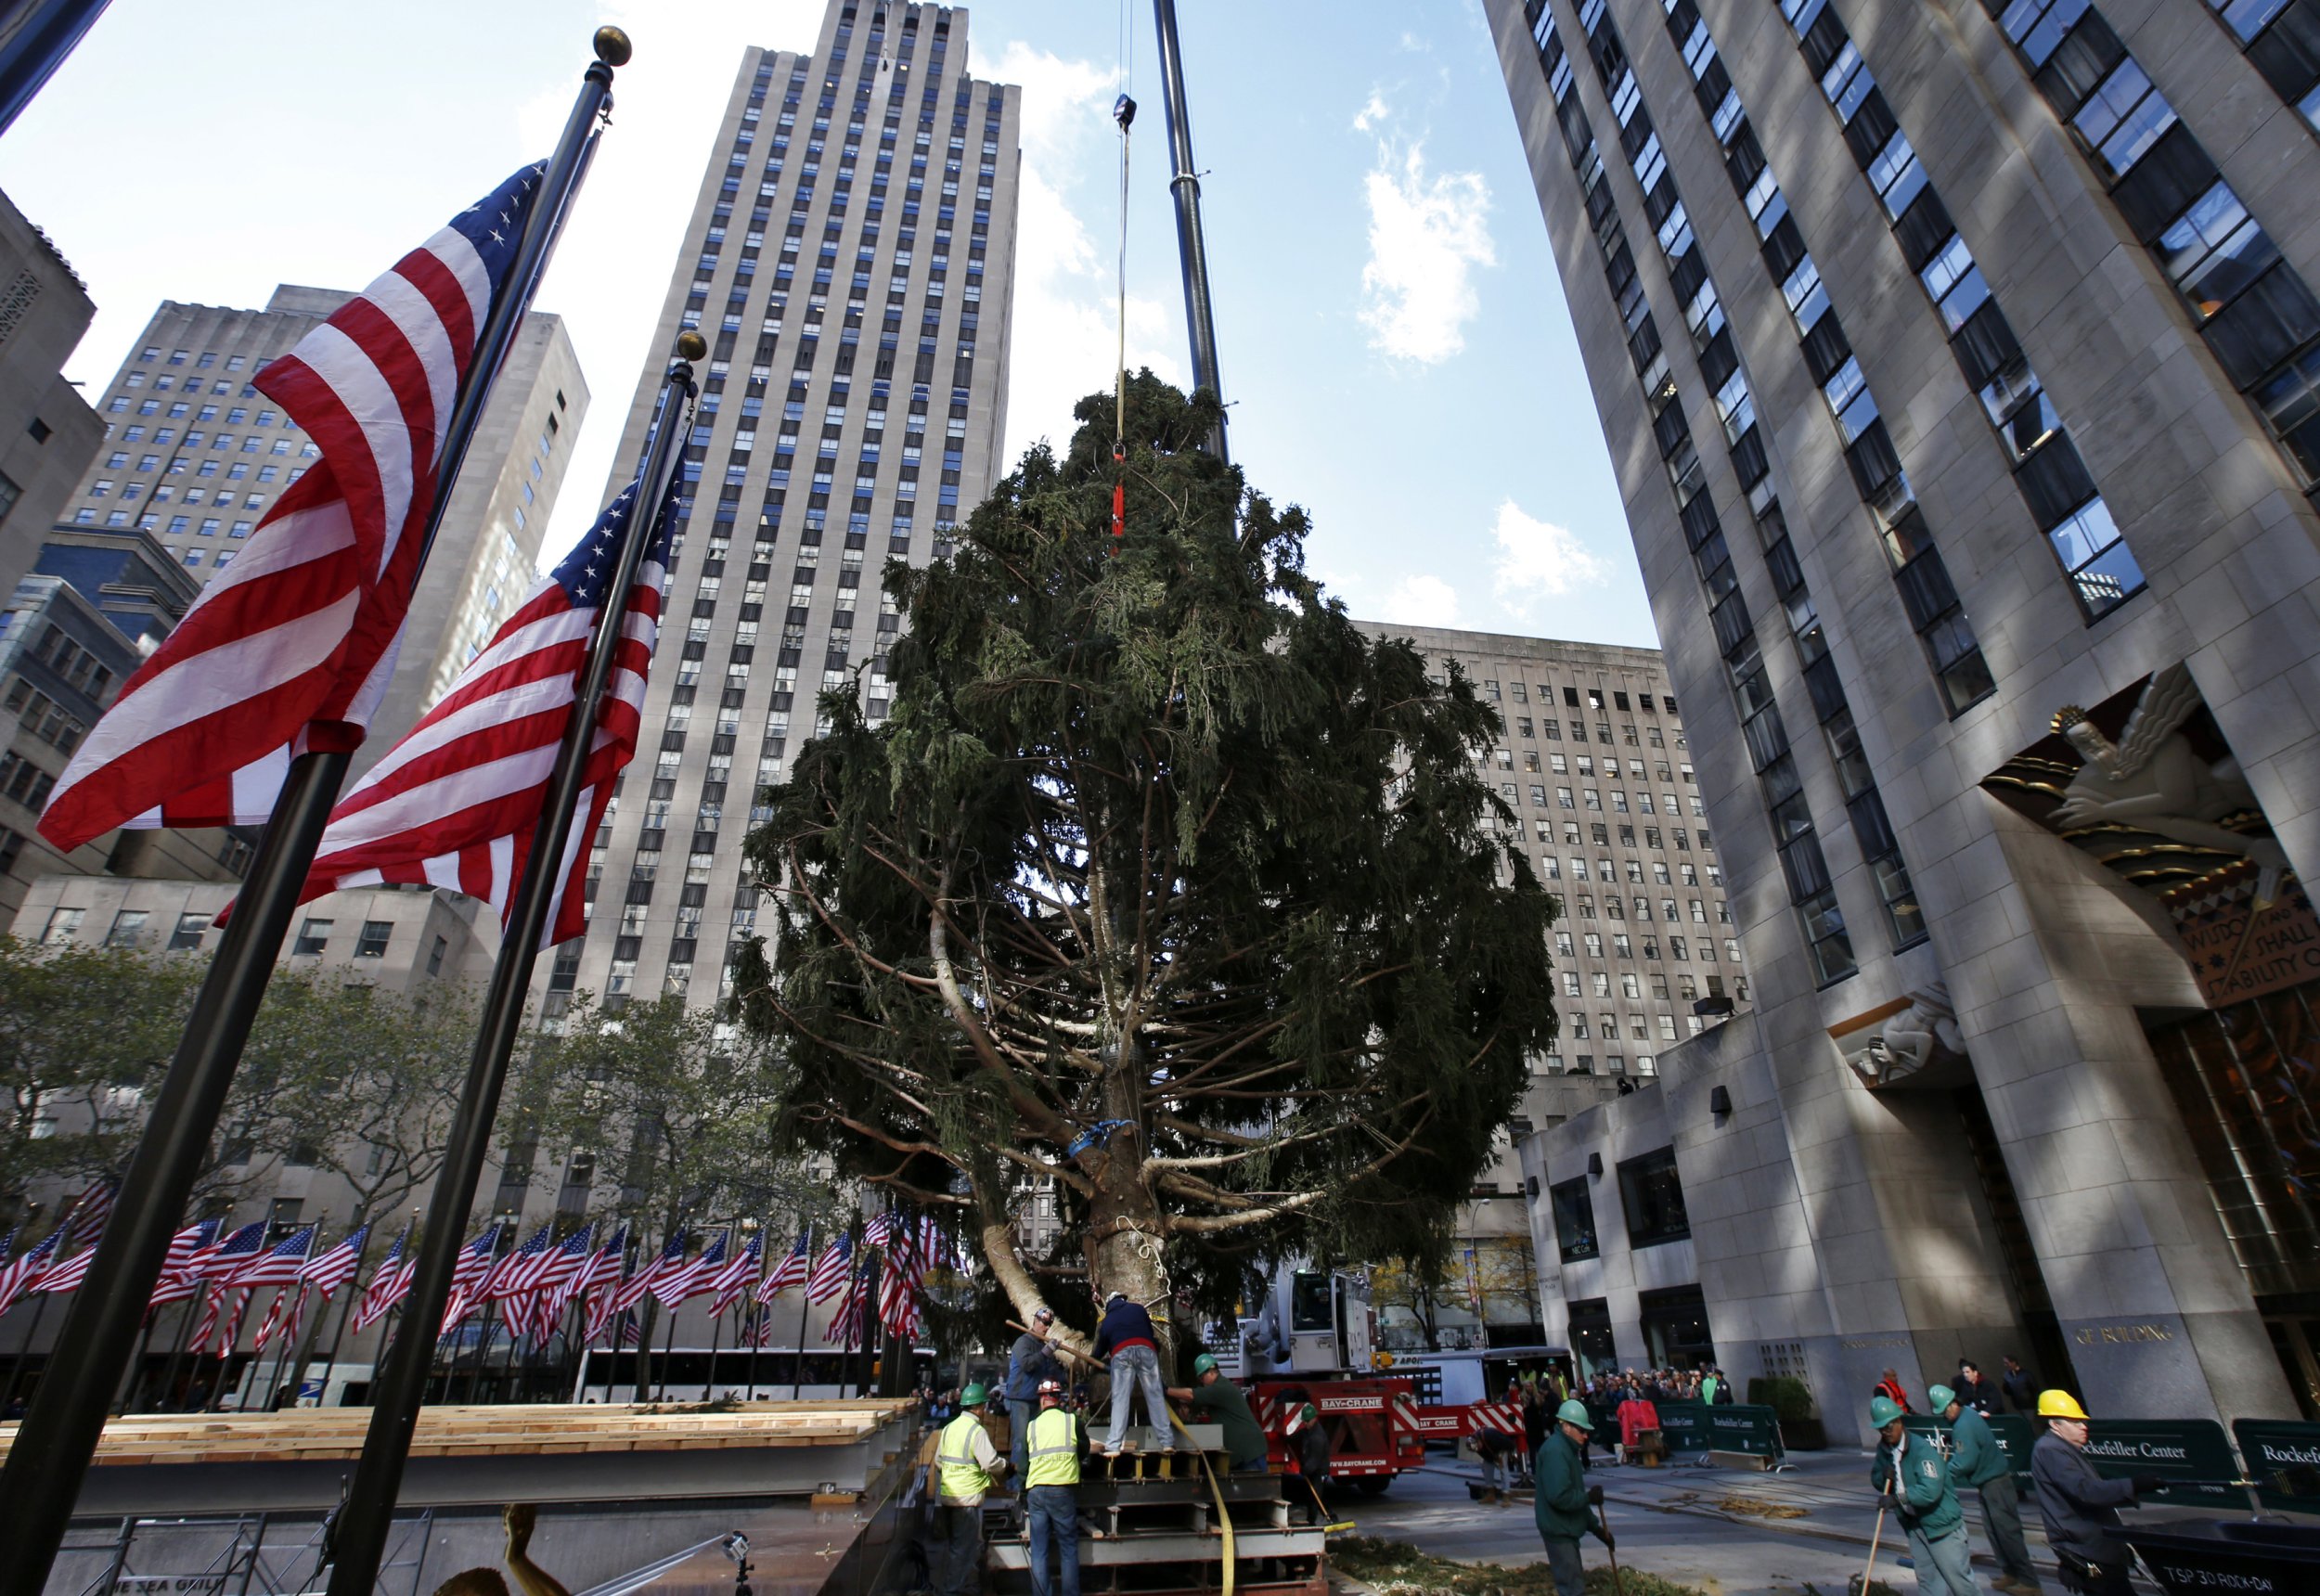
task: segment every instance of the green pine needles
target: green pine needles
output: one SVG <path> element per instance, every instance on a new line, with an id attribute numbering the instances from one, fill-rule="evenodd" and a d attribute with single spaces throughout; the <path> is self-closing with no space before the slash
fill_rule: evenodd
<path id="1" fill-rule="evenodd" d="M 1069 452 L 1037 446 L 967 521 L 953 559 L 885 574 L 909 620 L 891 654 L 892 714 L 873 727 L 851 690 L 823 697 L 824 731 L 799 751 L 747 853 L 777 908 L 777 935 L 742 952 L 736 974 L 740 1015 L 780 1039 L 801 1074 L 799 1129 L 904 1201 L 958 1211 L 1022 1318 L 1042 1298 L 1041 1270 L 1150 1301 L 1174 1282 L 1237 1281 L 1244 1262 L 1295 1255 L 1359 1259 L 1437 1255 L 1554 1026 L 1545 949 L 1553 902 L 1492 828 L 1511 818 L 1482 773 L 1501 723 L 1456 670 L 1438 681 L 1407 643 L 1373 640 L 1303 571 L 1304 513 L 1274 506 L 1197 445 L 1216 418 L 1212 395 L 1185 396 L 1145 372 L 1129 385 L 1126 538 L 1110 536 L 1112 395 L 1084 399 Z M 1039 1176 L 1072 1225 L 1068 1260 L 1017 1257 L 1014 1219 Z"/>

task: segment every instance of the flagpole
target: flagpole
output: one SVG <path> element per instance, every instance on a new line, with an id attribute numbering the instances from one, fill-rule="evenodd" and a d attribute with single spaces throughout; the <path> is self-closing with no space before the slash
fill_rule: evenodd
<path id="1" fill-rule="evenodd" d="M 0 1569 L 0 1596 L 40 1596 L 65 1533 L 168 1246 L 206 1156 L 240 1057 L 324 830 L 351 764 L 351 751 L 303 753 L 291 760 L 233 916 L 219 944 L 128 1170 L 94 1264 L 60 1333 L 58 1347 L 0 1473 L 0 1544 L 10 1551 Z M 592 129 L 607 109 L 614 68 L 626 63 L 632 48 L 625 33 L 607 26 L 595 33 L 595 54 L 520 238 L 507 290 L 491 309 L 445 428 L 433 502 L 422 536 L 420 566 L 446 514 L 464 459 L 586 162 Z"/>
<path id="2" fill-rule="evenodd" d="M 55 1294 L 40 1291 L 34 1311 L 17 1357 L 12 1360 L 8 1383 L 4 1395 L 0 1395 L 0 1413 L 6 1413 L 13 1408 L 22 1376 L 34 1350 L 34 1343 L 45 1318 L 46 1306 Z M 32 1289 L 38 1291 L 40 1282 L 36 1277 Z M 39 1389 L 35 1385 L 35 1401 Z M 58 1266 L 52 1261 L 51 1269 Z"/>
<path id="3" fill-rule="evenodd" d="M 626 625 L 629 595 L 658 521 L 681 426 L 680 399 L 695 393 L 693 361 L 707 355 L 707 341 L 690 328 L 678 338 L 678 356 L 667 367 L 638 491 L 612 580 L 605 589 L 580 689 L 574 698 L 484 1000 L 483 1023 L 431 1201 L 430 1222 L 412 1288 L 413 1323 L 441 1313 L 448 1290 L 459 1230 L 472 1204 L 549 912 L 564 868 L 566 846 L 616 649 Z M 368 1596 L 375 1582 L 424 1390 L 423 1353 L 414 1337 L 391 1347 L 334 1548 L 330 1596 Z"/>

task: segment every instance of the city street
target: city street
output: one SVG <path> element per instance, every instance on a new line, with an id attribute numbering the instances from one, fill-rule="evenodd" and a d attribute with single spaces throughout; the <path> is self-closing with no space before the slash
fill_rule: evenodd
<path id="1" fill-rule="evenodd" d="M 1839 1596 L 1865 1562 L 1875 1514 L 1867 1504 L 1866 1459 L 1854 1452 L 1795 1454 L 1796 1467 L 1777 1475 L 1681 1466 L 1655 1471 L 1599 1467 L 1590 1476 L 1605 1487 L 1607 1514 L 1623 1567 L 1642 1570 L 1721 1596 L 1818 1592 Z M 1408 1541 L 1422 1551 L 1459 1560 L 1516 1565 L 1538 1562 L 1543 1555 L 1527 1497 L 1502 1507 L 1470 1500 L 1465 1483 L 1479 1476 L 1473 1466 L 1438 1457 L 1423 1471 L 1398 1477 L 1383 1498 L 1342 1494 L 1335 1502 L 1361 1534 Z M 1908 1550 L 1888 1520 L 1877 1577 L 1906 1592 L 1914 1579 L 1896 1560 Z M 1767 1518 L 1716 1508 L 1719 1502 L 1800 1511 L 1802 1517 Z M 1968 1499 L 1969 1529 L 1978 1554 L 1985 1551 L 1978 1512 Z M 1605 1561 L 1601 1544 L 1590 1539 L 1581 1548 L 1591 1567 Z M 1985 1584 L 1993 1569 L 1978 1554 L 1975 1572 Z M 2032 1528 L 2032 1556 L 2044 1563 L 2044 1544 Z"/>

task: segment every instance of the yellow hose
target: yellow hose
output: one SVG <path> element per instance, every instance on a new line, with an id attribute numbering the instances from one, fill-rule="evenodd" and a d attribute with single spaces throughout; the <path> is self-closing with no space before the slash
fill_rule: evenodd
<path id="1" fill-rule="evenodd" d="M 1234 1532 L 1227 1505 L 1207 1454 L 1197 1446 L 1181 1418 L 1170 1409 L 1169 1415 L 1173 1426 L 1192 1448 L 1210 1487 L 1217 1509 L 1223 1539 L 1223 1575 L 1222 1596 L 1233 1596 L 1236 1554 Z"/>

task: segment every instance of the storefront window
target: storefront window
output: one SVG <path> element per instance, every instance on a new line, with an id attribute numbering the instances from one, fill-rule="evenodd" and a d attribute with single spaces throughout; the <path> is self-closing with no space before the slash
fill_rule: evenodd
<path id="1" fill-rule="evenodd" d="M 1619 1164 L 1618 1176 L 1631 1246 L 1641 1248 L 1689 1238 L 1688 1216 L 1671 1146 Z"/>

